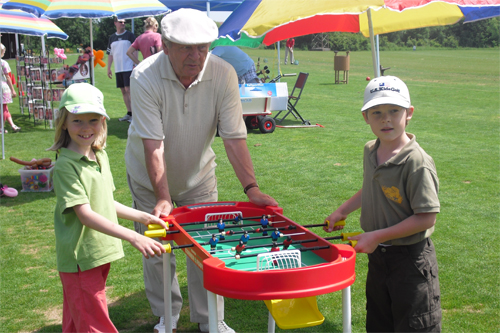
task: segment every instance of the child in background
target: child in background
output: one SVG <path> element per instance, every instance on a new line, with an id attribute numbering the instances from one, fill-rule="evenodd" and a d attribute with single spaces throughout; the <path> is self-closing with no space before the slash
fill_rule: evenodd
<path id="1" fill-rule="evenodd" d="M 406 127 L 413 114 L 414 108 L 411 104 L 408 88 L 399 78 L 391 76 L 383 76 L 369 81 L 364 94 L 364 105 L 361 111 L 366 122 L 378 139 L 366 143 L 364 150 L 364 169 L 362 189 L 327 217 L 330 227 L 324 230 L 329 232 L 343 228 L 343 226 L 334 227 L 335 222 L 346 219 L 348 214 L 361 207 L 360 224 L 365 233 L 349 238 L 357 241 L 356 252 L 367 253 L 369 258 L 366 286 L 367 309 L 366 328 L 367 332 L 439 332 L 441 328 L 440 290 L 435 249 L 430 237 L 433 232 L 437 214 L 440 210 L 438 195 L 439 182 L 433 160 L 417 143 L 414 135 L 406 132 Z"/>
<path id="2" fill-rule="evenodd" d="M 13 121 L 7 105 L 13 103 L 13 100 L 17 95 L 13 85 L 9 74 L 11 71 L 9 64 L 5 60 L 1 59 L 2 80 L 2 85 L 3 109 L 3 113 L 4 121 L 8 122 L 12 128 L 13 132 L 17 132 L 21 130 L 21 128 L 15 125 Z M 0 43 L 1 58 L 5 55 L 6 48 L 4 45 Z M 7 129 L 3 131 L 7 134 Z"/>
<path id="3" fill-rule="evenodd" d="M 64 299 L 62 332 L 118 332 L 108 316 L 105 289 L 107 276 L 110 269 L 110 263 L 124 256 L 121 239 L 128 241 L 146 257 L 160 255 L 166 251 L 161 243 L 137 233 L 118 224 L 118 217 L 139 222 L 147 225 L 151 223 L 159 224 L 166 228 L 166 224 L 160 219 L 150 214 L 133 209 L 116 202 L 113 197 L 114 186 L 108 158 L 104 149 L 107 137 L 106 112 L 103 105 L 103 94 L 95 87 L 86 83 L 78 83 L 70 86 L 62 95 L 59 113 L 55 122 L 55 142 L 48 150 L 57 151 L 59 155 L 54 168 L 54 187 L 57 200 L 54 217 L 56 242 L 57 266 L 62 283 Z"/>

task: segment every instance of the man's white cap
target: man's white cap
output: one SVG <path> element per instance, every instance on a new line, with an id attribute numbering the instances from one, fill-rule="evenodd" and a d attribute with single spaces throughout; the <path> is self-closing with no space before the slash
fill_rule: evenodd
<path id="1" fill-rule="evenodd" d="M 218 36 L 218 29 L 216 23 L 203 12 L 193 9 L 187 9 L 183 8 L 166 15 L 161 22 L 161 31 L 164 38 L 172 42 L 185 45 L 205 44 L 213 42 Z"/>
<path id="2" fill-rule="evenodd" d="M 405 83 L 395 76 L 381 76 L 370 81 L 367 86 L 364 93 L 364 104 L 361 111 L 365 111 L 372 107 L 384 104 L 396 105 L 405 108 L 409 108 L 411 105 L 409 91 Z"/>

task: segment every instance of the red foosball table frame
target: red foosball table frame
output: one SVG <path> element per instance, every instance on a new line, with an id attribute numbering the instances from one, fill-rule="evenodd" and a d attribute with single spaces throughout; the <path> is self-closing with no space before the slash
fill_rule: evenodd
<path id="1" fill-rule="evenodd" d="M 210 332 L 217 332 L 217 308 L 216 295 L 243 300 L 264 300 L 300 298 L 320 295 L 342 290 L 343 316 L 343 332 L 351 332 L 351 321 L 350 286 L 355 282 L 355 263 L 356 253 L 351 246 L 343 244 L 333 244 L 284 216 L 282 207 L 260 207 L 248 202 L 214 202 L 196 204 L 179 207 L 173 210 L 167 221 L 172 225 L 168 230 L 180 232 L 167 234 L 162 240 L 173 241 L 179 246 L 193 244 L 195 246 L 182 248 L 185 253 L 203 272 L 204 287 L 208 290 L 209 308 Z M 237 269 L 226 267 L 225 262 L 218 258 L 214 257 L 206 250 L 183 228 L 183 224 L 196 221 L 204 221 L 207 213 L 225 213 L 229 211 L 238 211 L 242 213 L 243 217 L 252 216 L 270 215 L 284 222 L 280 223 L 280 227 L 292 225 L 296 228 L 292 232 L 304 234 L 294 236 L 294 240 L 303 240 L 313 237 L 319 240 L 313 244 L 303 243 L 303 247 L 329 246 L 326 249 L 311 251 L 323 259 L 324 263 L 298 268 L 293 268 L 293 275 L 291 269 L 260 271 L 241 271 Z M 165 278 L 165 327 L 171 327 L 171 307 L 170 278 Z M 164 276 L 170 277 L 170 254 L 166 252 L 163 256 Z"/>

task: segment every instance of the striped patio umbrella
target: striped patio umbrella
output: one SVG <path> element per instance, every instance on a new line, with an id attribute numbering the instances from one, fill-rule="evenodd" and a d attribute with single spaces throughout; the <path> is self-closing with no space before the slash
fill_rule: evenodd
<path id="1" fill-rule="evenodd" d="M 116 16 L 120 19 L 159 15 L 170 11 L 167 7 L 157 0 L 88 0 L 84 1 L 78 0 L 13 0 L 5 2 L 4 9 L 19 9 L 33 14 L 39 17 L 44 14 L 47 18 L 55 19 L 63 17 L 72 18 L 98 18 Z"/>
<path id="2" fill-rule="evenodd" d="M 0 32 L 3 33 L 12 33 L 36 36 L 47 36 L 47 38 L 58 38 L 66 40 L 69 36 L 61 30 L 58 26 L 48 19 L 44 17 L 37 17 L 31 14 L 18 10 L 7 10 L 0 8 Z M 4 4 L 7 0 L 0 0 L 0 7 Z"/>
<path id="3" fill-rule="evenodd" d="M 55 19 L 64 17 L 69 18 L 88 18 L 90 22 L 90 46 L 93 50 L 92 19 L 116 16 L 120 19 L 124 19 L 148 16 L 153 16 L 167 13 L 171 10 L 157 0 L 88 0 L 84 1 L 78 0 L 9 0 L 3 6 L 4 9 L 18 9 L 35 15 L 39 17 L 43 15 L 51 19 Z M 92 84 L 95 84 L 94 75 L 94 71 L 92 71 L 91 78 Z"/>

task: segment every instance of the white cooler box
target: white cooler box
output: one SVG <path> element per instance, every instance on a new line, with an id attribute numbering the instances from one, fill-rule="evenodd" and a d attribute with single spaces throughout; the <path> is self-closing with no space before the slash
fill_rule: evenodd
<path id="1" fill-rule="evenodd" d="M 274 111 L 287 110 L 288 94 L 287 82 L 281 83 L 255 83 L 240 85 L 240 97 L 244 116 L 255 115 L 270 115 Z"/>

